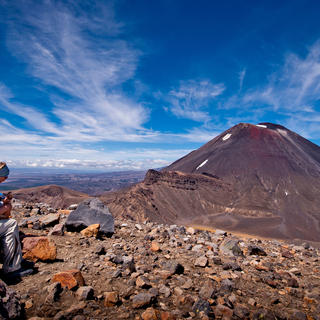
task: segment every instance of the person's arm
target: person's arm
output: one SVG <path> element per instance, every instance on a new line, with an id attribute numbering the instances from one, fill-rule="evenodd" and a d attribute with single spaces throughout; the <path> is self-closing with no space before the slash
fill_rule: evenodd
<path id="1" fill-rule="evenodd" d="M 4 204 L 1 208 L 0 206 L 0 219 L 8 219 L 10 216 L 12 207 L 10 203 L 6 203 L 8 204 Z"/>

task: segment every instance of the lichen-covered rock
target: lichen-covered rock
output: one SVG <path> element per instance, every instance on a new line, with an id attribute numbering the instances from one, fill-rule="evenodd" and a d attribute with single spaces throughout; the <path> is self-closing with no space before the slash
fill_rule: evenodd
<path id="1" fill-rule="evenodd" d="M 58 282 L 60 283 L 62 287 L 66 287 L 71 290 L 72 289 L 74 289 L 79 286 L 84 286 L 85 283 L 82 275 L 80 271 L 75 269 L 71 270 L 60 272 L 54 275 L 51 281 L 54 283 L 54 282 Z"/>
<path id="2" fill-rule="evenodd" d="M 46 237 L 26 237 L 23 241 L 23 251 L 22 249 L 24 259 L 33 261 L 35 262 L 39 260 L 42 261 L 53 261 L 56 259 L 57 253 L 57 249 L 55 243 L 51 240 Z"/>

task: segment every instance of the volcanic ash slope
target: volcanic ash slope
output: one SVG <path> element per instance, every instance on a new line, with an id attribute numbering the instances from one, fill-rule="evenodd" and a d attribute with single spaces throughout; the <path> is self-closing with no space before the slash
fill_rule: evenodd
<path id="1" fill-rule="evenodd" d="M 282 126 L 269 123 L 254 125 L 241 123 L 224 132 L 203 146 L 175 162 L 160 172 L 151 169 L 147 174 L 144 181 L 124 191 L 111 194 L 106 194 L 103 198 L 115 214 L 138 220 L 148 219 L 160 222 L 189 224 L 220 228 L 268 237 L 312 240 L 320 242 L 320 147 Z"/>

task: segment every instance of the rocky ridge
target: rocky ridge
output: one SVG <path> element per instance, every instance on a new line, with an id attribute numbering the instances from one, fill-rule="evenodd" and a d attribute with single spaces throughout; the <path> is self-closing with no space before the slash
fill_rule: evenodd
<path id="1" fill-rule="evenodd" d="M 299 245 L 283 241 L 258 239 L 231 234 L 221 230 L 207 231 L 184 226 L 159 224 L 151 222 L 139 223 L 116 219 L 114 233 L 111 238 L 99 237 L 98 224 L 79 233 L 65 232 L 63 225 L 69 213 L 77 206 L 71 206 L 69 210 L 56 210 L 42 203 L 27 204 L 16 202 L 13 215 L 19 222 L 24 236 L 24 243 L 31 238 L 33 244 L 23 248 L 25 253 L 33 250 L 33 260 L 38 271 L 17 284 L 10 284 L 10 289 L 16 291 L 14 299 L 19 295 L 21 312 L 17 319 L 114 319 L 278 319 L 319 319 L 320 284 L 319 249 L 307 243 Z M 0 286 L 0 320 L 5 303 L 8 287 Z M 42 250 L 48 251 L 45 246 L 50 243 L 56 249 L 49 258 L 41 256 Z M 19 308 L 15 308 L 13 312 L 19 312 Z"/>

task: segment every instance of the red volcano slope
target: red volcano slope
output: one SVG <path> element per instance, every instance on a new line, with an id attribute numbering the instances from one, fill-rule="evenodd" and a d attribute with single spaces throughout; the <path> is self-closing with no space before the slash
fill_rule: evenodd
<path id="1" fill-rule="evenodd" d="M 320 241 L 320 148 L 314 144 L 282 126 L 266 123 L 255 125 L 241 123 L 223 133 L 200 148 L 175 162 L 160 173 L 152 171 L 148 172 L 145 181 L 126 191 L 106 199 L 117 213 L 140 218 L 144 217 L 163 222 L 196 224 L 270 237 L 313 240 Z"/>

